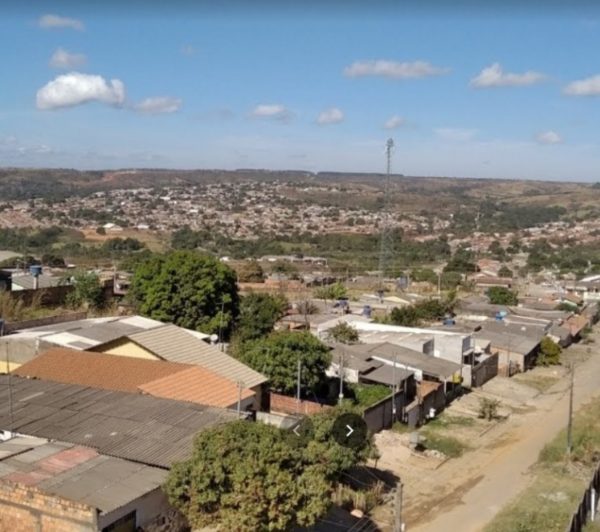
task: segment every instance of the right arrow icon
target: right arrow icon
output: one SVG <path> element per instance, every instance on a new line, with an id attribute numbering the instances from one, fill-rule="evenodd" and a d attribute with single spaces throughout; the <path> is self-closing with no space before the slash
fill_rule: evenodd
<path id="1" fill-rule="evenodd" d="M 354 431 L 354 430 L 351 426 L 347 424 L 346 427 L 348 430 L 346 437 L 349 437 Z"/>

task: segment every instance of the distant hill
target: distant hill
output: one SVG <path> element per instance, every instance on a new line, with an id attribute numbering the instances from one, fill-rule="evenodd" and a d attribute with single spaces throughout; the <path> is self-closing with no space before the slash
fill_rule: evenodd
<path id="1" fill-rule="evenodd" d="M 39 198 L 59 199 L 76 195 L 86 195 L 97 191 L 146 187 L 180 186 L 219 182 L 232 183 L 254 181 L 276 181 L 330 187 L 341 187 L 360 199 L 366 200 L 380 198 L 386 175 L 379 173 L 310 172 L 293 170 L 277 171 L 256 169 L 212 170 L 127 169 L 108 171 L 81 171 L 69 169 L 41 169 L 1 168 L 0 173 L 0 201 Z M 458 207 L 468 207 L 487 200 L 502 201 L 524 205 L 558 205 L 576 210 L 585 207 L 597 205 L 600 198 L 600 189 L 593 184 L 523 180 L 500 180 L 465 178 L 422 177 L 393 175 L 391 181 L 390 199 L 395 209 L 414 212 L 422 209 L 454 210 Z M 301 200 L 314 201 L 316 196 L 297 187 L 292 196 Z M 334 204 L 338 203 L 334 193 L 318 192 L 316 199 L 323 198 Z M 341 198 L 345 203 L 352 202 L 353 198 Z"/>

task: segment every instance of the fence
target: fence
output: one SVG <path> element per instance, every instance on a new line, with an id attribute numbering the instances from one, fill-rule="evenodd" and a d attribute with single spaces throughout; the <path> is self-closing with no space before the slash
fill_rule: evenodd
<path id="1" fill-rule="evenodd" d="M 368 428 L 372 432 L 378 432 L 385 428 L 389 428 L 393 425 L 394 421 L 401 420 L 405 403 L 405 394 L 403 390 L 396 392 L 394 397 L 396 405 L 396 414 L 394 419 L 393 405 L 391 395 L 364 410 L 363 414 L 363 418 Z"/>
<path id="2" fill-rule="evenodd" d="M 596 510 L 598 506 L 598 498 L 600 491 L 600 465 L 594 475 L 588 487 L 585 492 L 581 502 L 577 510 L 573 515 L 569 526 L 567 527 L 566 532 L 581 532 L 587 521 L 596 515 Z"/>

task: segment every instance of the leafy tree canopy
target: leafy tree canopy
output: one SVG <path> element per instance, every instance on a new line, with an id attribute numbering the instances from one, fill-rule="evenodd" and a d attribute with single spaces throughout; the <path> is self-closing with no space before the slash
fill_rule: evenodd
<path id="1" fill-rule="evenodd" d="M 67 296 L 66 301 L 67 305 L 74 308 L 86 307 L 91 308 L 100 308 L 104 303 L 104 292 L 99 278 L 96 274 L 83 271 L 78 271 L 70 279 L 73 289 Z"/>
<path id="2" fill-rule="evenodd" d="M 315 297 L 320 299 L 331 300 L 335 300 L 345 298 L 347 295 L 347 291 L 344 285 L 340 282 L 336 282 L 336 283 L 329 285 L 317 288 L 314 293 Z"/>
<path id="3" fill-rule="evenodd" d="M 262 282 L 264 279 L 264 273 L 263 269 L 259 263 L 255 260 L 244 261 L 237 269 L 238 279 L 241 282 L 247 282 L 251 283 Z"/>
<path id="4" fill-rule="evenodd" d="M 325 372 L 331 361 L 330 349 L 309 332 L 296 332 L 282 331 L 273 333 L 265 338 L 246 342 L 238 355 L 241 361 L 267 376 L 273 389 L 280 392 L 290 394 L 296 391 L 298 359 L 301 361 L 301 384 L 304 389 L 314 389 L 323 383 Z"/>
<path id="5" fill-rule="evenodd" d="M 253 293 L 241 298 L 240 311 L 235 330 L 235 339 L 241 342 L 259 338 L 273 331 L 274 325 L 283 315 L 289 303 L 284 296 L 257 293 Z"/>
<path id="6" fill-rule="evenodd" d="M 352 326 L 345 322 L 340 322 L 335 326 L 328 330 L 328 334 L 329 338 L 334 341 L 346 344 L 353 344 L 358 343 L 359 339 L 359 334 L 356 328 Z"/>
<path id="7" fill-rule="evenodd" d="M 561 347 L 550 338 L 545 336 L 540 343 L 540 352 L 537 361 L 538 364 L 543 366 L 554 365 L 560 364 L 560 356 L 562 351 Z"/>
<path id="8" fill-rule="evenodd" d="M 496 287 L 490 287 L 487 292 L 488 297 L 490 304 L 507 305 L 516 305 L 518 302 L 517 293 L 505 287 L 500 286 Z"/>
<path id="9" fill-rule="evenodd" d="M 498 272 L 499 277 L 506 278 L 512 278 L 513 276 L 513 272 L 506 265 L 502 265 Z"/>
<path id="10" fill-rule="evenodd" d="M 138 308 L 140 313 L 151 318 L 210 334 L 222 332 L 227 337 L 239 312 L 239 300 L 235 272 L 214 257 L 190 251 L 177 251 L 162 255 L 153 255 L 135 268 L 129 295 Z"/>

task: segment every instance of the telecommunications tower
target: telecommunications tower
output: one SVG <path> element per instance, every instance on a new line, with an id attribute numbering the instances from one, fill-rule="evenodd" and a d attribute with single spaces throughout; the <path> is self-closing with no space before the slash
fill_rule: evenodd
<path id="1" fill-rule="evenodd" d="M 380 298 L 383 294 L 385 275 L 390 273 L 390 268 L 393 255 L 393 239 L 392 228 L 390 222 L 390 213 L 389 204 L 391 173 L 391 158 L 394 145 L 393 139 L 389 138 L 386 143 L 386 175 L 384 185 L 384 192 L 383 201 L 381 205 L 380 228 L 381 226 L 380 243 L 379 268 L 380 284 L 379 282 Z"/>

